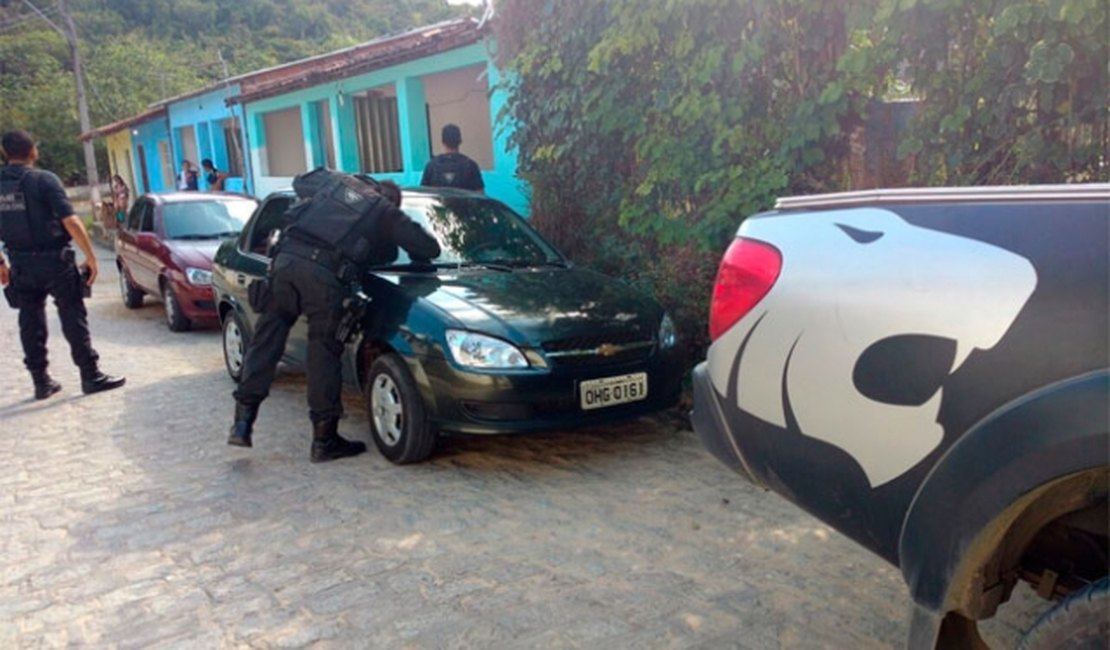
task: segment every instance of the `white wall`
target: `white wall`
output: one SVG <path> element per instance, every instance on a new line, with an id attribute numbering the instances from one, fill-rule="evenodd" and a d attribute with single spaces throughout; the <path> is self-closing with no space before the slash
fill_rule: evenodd
<path id="1" fill-rule="evenodd" d="M 265 128 L 266 164 L 265 175 L 273 177 L 291 177 L 307 170 L 305 144 L 300 107 L 293 107 L 267 113 L 263 117 Z"/>
<path id="2" fill-rule="evenodd" d="M 483 170 L 493 169 L 493 152 L 488 83 L 485 75 L 486 65 L 480 64 L 445 72 L 424 76 L 425 97 L 429 107 L 429 119 L 430 137 L 434 154 L 444 153 L 441 141 L 441 129 L 445 124 L 453 123 L 459 126 L 462 134 L 461 152 L 474 159 Z"/>

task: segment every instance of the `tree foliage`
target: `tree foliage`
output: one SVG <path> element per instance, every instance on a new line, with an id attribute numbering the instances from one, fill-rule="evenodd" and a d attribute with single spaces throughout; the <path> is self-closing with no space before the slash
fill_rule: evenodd
<path id="1" fill-rule="evenodd" d="M 850 136 L 868 124 L 868 106 L 894 96 L 917 101 L 916 121 L 901 143 L 900 154 L 913 163 L 903 183 L 1057 182 L 1107 177 L 1106 3 L 1102 0 L 501 0 L 496 25 L 499 61 L 503 65 L 522 172 L 532 184 L 535 223 L 574 257 L 644 283 L 675 313 L 681 329 L 696 350 L 705 343 L 704 323 L 716 260 L 742 218 L 770 206 L 779 195 L 855 189 L 849 170 Z"/>
<path id="2" fill-rule="evenodd" d="M 548 235 L 579 259 L 637 281 L 660 297 L 673 312 L 687 340 L 702 344 L 709 289 L 718 254 L 744 216 L 770 206 L 776 196 L 789 192 L 836 189 L 844 176 L 837 157 L 845 145 L 846 127 L 855 120 L 867 80 L 862 71 L 846 72 L 837 68 L 850 46 L 848 24 L 867 15 L 866 3 L 832 0 L 817 2 L 798 0 L 561 0 L 514 0 L 498 5 L 498 51 L 501 62 L 510 69 L 508 109 L 517 128 L 512 137 L 521 152 L 520 167 L 533 186 L 535 220 Z"/>
<path id="3" fill-rule="evenodd" d="M 902 153 L 917 155 L 917 181 L 932 184 L 1035 183 L 1106 179 L 1107 125 L 1110 90 L 1107 81 L 1107 63 L 1110 59 L 1110 34 L 1107 27 L 1107 2 L 1099 0 L 886 0 L 877 18 L 889 27 L 887 47 L 897 51 L 922 107 L 913 135 L 903 143 Z"/>

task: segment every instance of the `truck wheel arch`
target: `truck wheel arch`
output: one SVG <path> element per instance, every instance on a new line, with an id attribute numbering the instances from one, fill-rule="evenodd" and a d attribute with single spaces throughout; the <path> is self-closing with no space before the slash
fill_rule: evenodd
<path id="1" fill-rule="evenodd" d="M 1107 501 L 1108 421 L 1110 410 L 1110 370 L 1100 370 L 1049 385 L 998 409 L 952 445 L 925 479 L 906 514 L 899 545 L 899 563 L 917 608 L 911 626 L 912 647 L 934 647 L 948 613 L 972 621 L 989 617 L 1007 597 L 1017 577 L 1000 574 L 1011 569 L 1040 530 L 1059 517 Z"/>

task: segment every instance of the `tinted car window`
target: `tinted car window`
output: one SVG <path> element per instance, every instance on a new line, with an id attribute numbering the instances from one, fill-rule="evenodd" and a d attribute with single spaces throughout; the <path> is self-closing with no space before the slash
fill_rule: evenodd
<path id="1" fill-rule="evenodd" d="M 237 200 L 215 201 L 194 201 L 166 204 L 163 208 L 163 219 L 166 239 L 207 239 L 232 236 L 240 232 L 254 208 L 253 201 Z"/>
<path id="2" fill-rule="evenodd" d="M 524 220 L 502 204 L 485 198 L 460 198 L 436 199 L 417 197 L 406 197 L 402 210 L 436 237 L 442 249 L 441 255 L 434 262 L 447 264 L 486 263 L 523 264 L 563 263 L 563 259 L 556 250 L 539 236 Z M 398 262 L 408 262 L 407 257 L 402 249 Z"/>
<path id="3" fill-rule="evenodd" d="M 287 225 L 286 212 L 292 201 L 291 197 L 277 197 L 268 201 L 262 209 L 251 230 L 245 249 L 249 252 L 265 256 L 267 249 L 268 240 L 273 230 L 281 230 Z"/>

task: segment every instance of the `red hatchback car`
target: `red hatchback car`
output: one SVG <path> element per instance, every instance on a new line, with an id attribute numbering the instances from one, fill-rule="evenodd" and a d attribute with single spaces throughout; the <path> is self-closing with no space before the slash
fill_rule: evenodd
<path id="1" fill-rule="evenodd" d="M 258 203 L 253 198 L 232 194 L 191 192 L 145 194 L 136 201 L 118 232 L 115 246 L 121 296 L 125 305 L 133 309 L 141 307 L 145 293 L 160 297 L 164 306 L 166 323 L 173 332 L 189 330 L 194 321 L 218 321 L 211 283 L 212 257 L 223 239 L 238 235 Z"/>

